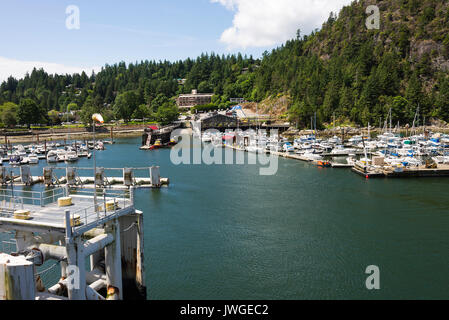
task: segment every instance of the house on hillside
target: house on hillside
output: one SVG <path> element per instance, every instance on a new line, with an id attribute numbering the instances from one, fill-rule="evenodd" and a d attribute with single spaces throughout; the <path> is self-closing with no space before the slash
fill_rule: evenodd
<path id="1" fill-rule="evenodd" d="M 203 105 L 210 104 L 212 101 L 213 93 L 198 93 L 197 90 L 192 90 L 192 94 L 182 94 L 178 97 L 177 102 L 179 108 L 182 108 L 189 109 L 195 106 L 199 105 Z"/>

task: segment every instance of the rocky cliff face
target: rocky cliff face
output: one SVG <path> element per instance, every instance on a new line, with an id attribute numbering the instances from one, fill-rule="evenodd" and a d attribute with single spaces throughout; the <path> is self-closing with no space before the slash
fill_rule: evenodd
<path id="1" fill-rule="evenodd" d="M 394 50 L 404 55 L 412 63 L 418 63 L 422 61 L 429 64 L 433 71 L 449 72 L 449 0 L 385 0 L 381 1 L 369 0 L 354 1 L 350 6 L 344 8 L 337 19 L 331 16 L 317 35 L 308 45 L 309 52 L 316 54 L 323 60 L 328 60 L 333 57 L 341 55 L 348 42 L 362 42 L 368 40 L 373 40 L 377 47 L 382 47 L 385 51 Z M 374 5 L 379 8 L 380 18 L 380 30 L 367 30 L 365 23 L 370 14 L 365 13 L 369 5 Z"/>

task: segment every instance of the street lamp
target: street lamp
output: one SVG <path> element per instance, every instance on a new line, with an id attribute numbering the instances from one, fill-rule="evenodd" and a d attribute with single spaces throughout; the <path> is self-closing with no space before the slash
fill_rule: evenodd
<path id="1" fill-rule="evenodd" d="M 92 115 L 93 125 L 93 131 L 94 147 L 93 151 L 94 163 L 94 190 L 95 188 L 94 195 L 94 202 L 95 212 L 97 212 L 97 203 L 96 184 L 96 148 L 95 150 L 96 144 L 96 140 L 95 133 L 96 123 L 104 123 L 104 120 L 100 113 L 99 115 L 98 113 Z"/>

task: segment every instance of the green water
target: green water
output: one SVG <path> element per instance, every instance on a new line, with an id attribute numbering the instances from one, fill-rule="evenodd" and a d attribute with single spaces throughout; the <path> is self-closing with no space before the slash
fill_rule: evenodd
<path id="1" fill-rule="evenodd" d="M 279 159 L 279 170 L 276 176 L 259 176 L 259 166 L 239 166 L 173 165 L 170 161 L 170 150 L 138 151 L 140 138 L 119 140 L 105 151 L 97 153 L 98 166 L 111 167 L 161 165 L 161 176 L 171 178 L 170 187 L 159 190 L 139 190 L 136 194 L 136 207 L 145 213 L 145 267 L 149 299 L 449 299 L 449 214 L 448 179 L 376 180 L 365 180 L 345 169 L 319 169 L 314 166 L 294 160 Z M 365 268 L 370 265 L 379 265 L 381 290 L 369 292 L 365 286 Z M 77 164 L 82 167 L 92 166 L 92 160 L 83 159 Z"/>

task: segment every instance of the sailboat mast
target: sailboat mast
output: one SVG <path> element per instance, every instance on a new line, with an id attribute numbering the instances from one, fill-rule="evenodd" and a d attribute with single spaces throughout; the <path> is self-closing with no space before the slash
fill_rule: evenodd
<path id="1" fill-rule="evenodd" d="M 393 119 L 391 111 L 391 107 L 390 110 L 390 134 L 392 131 L 393 123 Z"/>

